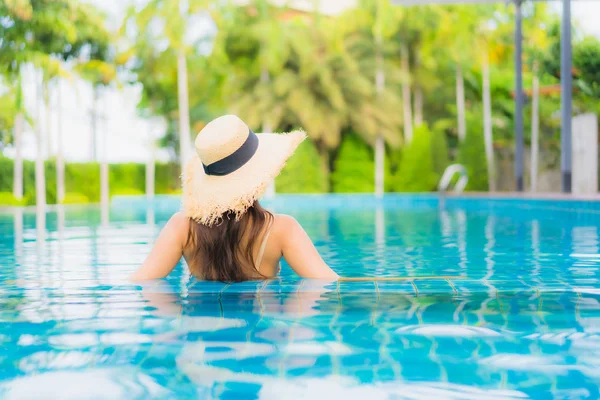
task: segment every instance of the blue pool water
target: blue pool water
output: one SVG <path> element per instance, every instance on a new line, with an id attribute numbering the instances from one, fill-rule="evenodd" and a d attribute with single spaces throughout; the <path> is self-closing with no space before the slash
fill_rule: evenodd
<path id="1" fill-rule="evenodd" d="M 381 200 L 368 196 L 279 196 L 265 204 L 275 211 L 293 215 L 301 222 L 326 260 L 343 276 L 456 276 L 462 278 L 396 282 L 328 284 L 298 279 L 284 264 L 281 280 L 230 285 L 197 281 L 189 277 L 183 264 L 167 279 L 136 287 L 124 279 L 139 266 L 163 224 L 179 206 L 178 198 L 157 198 L 151 205 L 141 200 L 115 199 L 109 211 L 93 207 L 57 208 L 44 214 L 23 210 L 0 212 L 0 399 L 115 399 L 214 398 L 231 399 L 344 398 L 348 399 L 485 398 L 598 398 L 600 378 L 600 202 L 449 198 L 442 204 L 435 196 L 388 196 Z"/>

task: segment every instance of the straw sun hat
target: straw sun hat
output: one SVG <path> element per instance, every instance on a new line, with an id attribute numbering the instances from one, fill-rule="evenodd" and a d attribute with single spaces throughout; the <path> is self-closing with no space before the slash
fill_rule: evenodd
<path id="1" fill-rule="evenodd" d="M 302 130 L 284 134 L 255 133 L 240 119 L 233 115 L 226 115 L 211 121 L 198 134 L 195 141 L 196 155 L 188 162 L 183 175 L 183 210 L 186 216 L 202 224 L 209 226 L 219 222 L 223 213 L 230 211 L 235 213 L 237 218 L 241 217 L 254 202 L 262 196 L 268 186 L 280 172 L 286 162 L 306 136 Z"/>

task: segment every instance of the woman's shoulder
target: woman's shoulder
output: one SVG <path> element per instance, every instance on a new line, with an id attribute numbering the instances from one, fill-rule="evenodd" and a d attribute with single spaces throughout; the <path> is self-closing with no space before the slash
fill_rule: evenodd
<path id="1" fill-rule="evenodd" d="M 278 233 L 285 234 L 295 230 L 301 227 L 297 220 L 293 217 L 289 215 L 283 214 L 274 214 L 274 221 L 272 230 Z"/>
<path id="2" fill-rule="evenodd" d="M 182 211 L 181 211 L 174 213 L 170 218 L 168 223 L 176 227 L 184 228 L 188 228 L 190 223 L 190 218 L 185 215 Z"/>
<path id="3" fill-rule="evenodd" d="M 190 226 L 191 221 L 184 213 L 180 211 L 173 214 L 167 223 L 166 227 L 172 234 L 176 235 L 179 240 L 183 243 L 187 242 L 187 238 Z"/>

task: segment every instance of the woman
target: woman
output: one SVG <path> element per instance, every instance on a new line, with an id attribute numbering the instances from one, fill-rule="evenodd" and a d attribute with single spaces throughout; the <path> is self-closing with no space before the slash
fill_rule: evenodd
<path id="1" fill-rule="evenodd" d="M 234 282 L 273 278 L 280 272 L 280 260 L 282 256 L 300 277 L 335 280 L 339 276 L 327 266 L 318 253 L 310 239 L 299 223 L 289 216 L 272 214 L 260 206 L 258 200 L 283 167 L 286 161 L 305 138 L 304 132 L 296 131 L 286 134 L 254 134 L 245 123 L 235 116 L 228 115 L 213 120 L 196 136 L 195 145 L 197 154 L 187 165 L 183 178 L 183 211 L 175 214 L 166 225 L 159 236 L 153 249 L 141 267 L 132 276 L 132 280 L 145 280 L 163 278 L 172 271 L 183 255 L 192 274 L 200 279 Z"/>

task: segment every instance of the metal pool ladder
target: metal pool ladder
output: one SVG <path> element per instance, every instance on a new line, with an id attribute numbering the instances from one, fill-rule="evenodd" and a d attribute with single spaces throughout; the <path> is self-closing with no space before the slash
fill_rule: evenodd
<path id="1" fill-rule="evenodd" d="M 438 185 L 438 192 L 442 194 L 448 191 L 448 188 L 454 176 L 458 173 L 459 177 L 458 180 L 454 186 L 454 193 L 458 194 L 463 192 L 468 182 L 468 174 L 466 168 L 461 164 L 452 164 L 446 168 Z"/>

